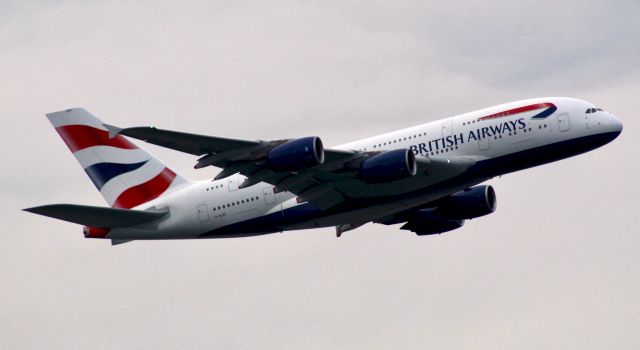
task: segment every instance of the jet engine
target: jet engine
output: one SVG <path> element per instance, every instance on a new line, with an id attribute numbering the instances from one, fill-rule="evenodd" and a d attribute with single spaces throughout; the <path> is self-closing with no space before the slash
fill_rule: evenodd
<path id="1" fill-rule="evenodd" d="M 322 142 L 319 137 L 305 137 L 286 142 L 273 148 L 268 152 L 267 159 L 268 167 L 274 171 L 279 172 L 285 172 L 302 170 L 308 168 L 322 164 L 324 161 L 324 150 Z"/>
<path id="2" fill-rule="evenodd" d="M 378 154 L 363 161 L 360 167 L 360 176 L 365 182 L 372 183 L 379 183 L 396 181 L 416 175 L 417 167 L 414 153 L 408 149 L 398 149 Z"/>
<path id="3" fill-rule="evenodd" d="M 434 207 L 425 209 L 420 209 L 409 214 L 406 224 L 400 228 L 414 232 L 418 235 L 423 235 L 438 234 L 446 232 L 462 227 L 465 220 L 475 218 L 489 214 L 495 211 L 497 204 L 495 192 L 491 185 L 480 185 L 457 192 L 434 203 Z"/>
<path id="4" fill-rule="evenodd" d="M 497 202 L 495 192 L 492 186 L 488 185 L 480 185 L 457 192 L 441 200 L 438 204 L 438 214 L 451 220 L 457 220 L 477 218 L 491 213 L 495 211 L 497 206 Z"/>

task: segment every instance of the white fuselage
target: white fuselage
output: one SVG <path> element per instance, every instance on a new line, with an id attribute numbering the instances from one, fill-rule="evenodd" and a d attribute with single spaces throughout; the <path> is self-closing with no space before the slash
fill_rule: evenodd
<path id="1" fill-rule="evenodd" d="M 370 221 L 426 203 L 486 180 L 491 177 L 585 152 L 609 141 L 589 147 L 590 138 L 620 132 L 623 124 L 612 114 L 595 108 L 590 102 L 569 98 L 540 98 L 509 103 L 468 113 L 357 141 L 335 147 L 340 149 L 370 152 L 406 148 L 412 149 L 417 156 L 436 158 L 466 157 L 486 165 L 483 170 L 427 192 L 421 192 L 419 174 L 410 183 L 412 190 L 396 201 L 354 206 L 339 212 L 333 211 L 323 215 L 315 215 L 312 219 L 287 221 L 272 227 L 258 227 L 252 232 L 246 231 L 236 236 L 248 236 L 283 230 L 331 226 Z M 224 232 L 224 228 L 250 221 L 263 217 L 277 218 L 288 210 L 305 204 L 298 203 L 295 195 L 288 192 L 274 193 L 273 185 L 261 183 L 242 189 L 237 188 L 245 176 L 237 174 L 220 180 L 209 180 L 189 183 L 135 209 L 170 208 L 169 218 L 158 223 L 123 229 L 114 229 L 108 237 L 116 239 L 171 239 L 204 237 L 215 238 L 219 229 L 222 237 L 235 236 L 232 230 Z M 545 103 L 557 106 L 548 117 L 531 119 L 539 110 L 518 112 L 518 107 Z M 544 155 L 550 152 L 558 152 L 558 156 Z M 554 149 L 547 148 L 556 145 Z"/>

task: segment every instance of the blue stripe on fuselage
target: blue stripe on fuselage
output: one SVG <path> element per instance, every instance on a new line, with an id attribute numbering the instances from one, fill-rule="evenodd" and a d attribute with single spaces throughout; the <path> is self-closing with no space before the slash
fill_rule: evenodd
<path id="1" fill-rule="evenodd" d="M 544 119 L 551 115 L 552 114 L 557 110 L 557 108 L 554 104 L 553 106 L 546 109 L 540 113 L 532 117 L 531 119 Z"/>

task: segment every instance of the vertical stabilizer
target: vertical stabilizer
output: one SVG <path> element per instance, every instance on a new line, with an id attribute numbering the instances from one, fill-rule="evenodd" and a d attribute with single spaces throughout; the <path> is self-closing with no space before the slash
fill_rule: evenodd
<path id="1" fill-rule="evenodd" d="M 110 206 L 116 208 L 132 208 L 156 198 L 168 192 L 189 182 L 150 154 L 139 148 L 121 135 L 110 137 L 108 130 L 100 120 L 82 108 L 76 108 L 47 114 L 49 120 L 82 167 Z"/>

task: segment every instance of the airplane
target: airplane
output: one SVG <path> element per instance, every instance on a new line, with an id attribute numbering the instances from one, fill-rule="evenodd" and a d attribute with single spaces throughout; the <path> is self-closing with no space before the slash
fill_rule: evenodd
<path id="1" fill-rule="evenodd" d="M 83 225 L 84 237 L 110 240 L 113 245 L 138 240 L 193 239 L 247 237 L 293 230 L 334 227 L 337 236 L 371 222 L 386 225 L 403 224 L 399 229 L 411 231 L 420 236 L 444 233 L 462 227 L 466 220 L 488 215 L 496 210 L 497 200 L 493 187 L 482 183 L 495 177 L 570 157 L 598 148 L 614 140 L 622 132 L 623 124 L 615 115 L 583 100 L 564 97 L 545 97 L 512 102 L 380 135 L 326 149 L 318 136 L 273 140 L 236 139 L 187 133 L 148 127 L 121 128 L 104 123 L 81 107 L 46 114 L 49 120 L 106 201 L 109 207 L 62 204 L 47 205 L 24 209 L 29 212 Z M 188 180 L 133 143 L 128 137 L 196 156 L 195 168 L 217 167 L 222 169 L 214 178 L 202 181 Z"/>

